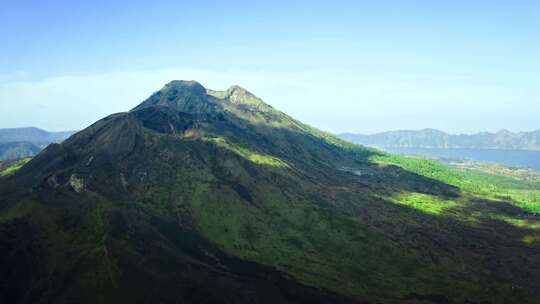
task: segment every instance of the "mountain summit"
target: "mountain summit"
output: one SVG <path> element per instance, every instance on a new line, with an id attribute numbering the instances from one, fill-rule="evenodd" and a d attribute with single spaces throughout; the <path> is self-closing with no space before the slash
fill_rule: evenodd
<path id="1" fill-rule="evenodd" d="M 244 89 L 234 86 L 225 91 L 212 91 L 193 81 L 172 81 L 129 112 L 113 114 L 77 133 L 62 143 L 49 146 L 14 174 L 0 180 L 0 303 L 464 303 L 534 303 L 540 295 L 540 259 L 535 229 L 537 218 L 512 202 L 477 197 L 459 188 L 382 161 L 391 157 L 380 152 L 351 144 L 302 123 L 275 109 Z M 487 214 L 514 221 L 527 217 L 527 223 L 517 225 L 477 214 Z M 430 163 L 420 163 L 425 172 L 439 172 L 440 168 Z"/>
<path id="2" fill-rule="evenodd" d="M 246 90 L 238 86 L 231 86 L 227 91 L 217 91 L 205 89 L 202 85 L 195 81 L 188 81 L 176 80 L 170 82 L 163 88 L 153 94 L 146 100 L 132 110 L 133 111 L 155 106 L 164 106 L 172 108 L 179 111 L 191 113 L 199 113 L 212 110 L 225 110 L 233 104 L 236 105 L 250 106 L 260 109 L 270 109 L 271 107 L 263 102 L 262 100 Z"/>
<path id="3" fill-rule="evenodd" d="M 190 113 L 202 112 L 215 101 L 209 99 L 206 93 L 206 89 L 200 84 L 194 81 L 183 81 L 175 80 L 168 83 L 165 87 L 153 94 L 146 100 L 132 110 L 135 111 L 150 107 L 161 106 L 169 107 L 175 110 Z"/>

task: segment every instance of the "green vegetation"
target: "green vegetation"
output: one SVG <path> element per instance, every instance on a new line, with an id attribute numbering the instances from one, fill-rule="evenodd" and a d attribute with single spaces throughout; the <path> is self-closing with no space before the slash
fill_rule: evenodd
<path id="1" fill-rule="evenodd" d="M 540 180 L 524 181 L 511 177 L 486 173 L 474 170 L 467 169 L 461 170 L 449 167 L 437 161 L 384 153 L 372 157 L 372 160 L 382 165 L 396 165 L 408 170 L 424 176 L 432 178 L 448 184 L 453 185 L 467 192 L 484 198 L 503 201 L 508 201 L 531 212 L 540 213 Z"/>
<path id="2" fill-rule="evenodd" d="M 278 158 L 272 156 L 260 154 L 234 144 L 228 142 L 222 137 L 211 136 L 203 137 L 203 140 L 213 143 L 220 147 L 224 148 L 233 152 L 249 160 L 254 163 L 262 165 L 266 165 L 274 167 L 279 167 L 284 168 L 289 166 L 286 163 Z"/>
<path id="3" fill-rule="evenodd" d="M 275 267 L 279 270 L 289 274 L 302 283 L 312 286 L 335 290 L 353 297 L 367 298 L 373 300 L 390 297 L 399 297 L 407 293 L 409 281 L 402 274 L 432 273 L 437 271 L 422 263 L 413 256 L 404 256 L 398 247 L 386 242 L 383 235 L 373 232 L 351 215 L 337 214 L 325 208 L 314 206 L 309 202 L 283 203 L 287 199 L 277 194 L 264 197 L 265 203 L 258 208 L 248 208 L 232 193 L 222 193 L 209 192 L 201 192 L 193 200 L 193 215 L 199 228 L 207 237 L 220 245 L 226 251 L 237 256 Z M 466 283 L 461 288 L 466 289 Z"/>
<path id="4" fill-rule="evenodd" d="M 418 193 L 412 193 L 404 193 L 394 198 L 393 197 L 393 201 L 399 204 L 405 205 L 424 212 L 432 214 L 440 214 L 444 211 L 461 205 L 459 203 L 453 200 L 445 200 L 433 195 Z"/>
<path id="5" fill-rule="evenodd" d="M 18 171 L 23 166 L 32 159 L 30 158 L 26 158 L 19 160 L 14 163 L 11 164 L 5 168 L 0 168 L 0 177 L 3 177 L 11 175 Z"/>
<path id="6" fill-rule="evenodd" d="M 492 218 L 503 221 L 517 227 L 530 229 L 539 230 L 540 230 L 540 221 L 536 220 L 523 219 L 519 219 L 512 217 L 499 214 L 492 215 Z"/>

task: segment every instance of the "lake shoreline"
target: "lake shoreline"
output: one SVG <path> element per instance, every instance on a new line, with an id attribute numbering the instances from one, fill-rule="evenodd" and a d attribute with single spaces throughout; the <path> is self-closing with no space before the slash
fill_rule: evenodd
<path id="1" fill-rule="evenodd" d="M 528 168 L 540 171 L 540 151 L 524 150 L 483 149 L 457 148 L 401 148 L 375 147 L 387 152 L 413 156 L 419 156 L 433 159 L 455 161 L 475 161 L 500 165 L 508 167 L 523 168 Z"/>

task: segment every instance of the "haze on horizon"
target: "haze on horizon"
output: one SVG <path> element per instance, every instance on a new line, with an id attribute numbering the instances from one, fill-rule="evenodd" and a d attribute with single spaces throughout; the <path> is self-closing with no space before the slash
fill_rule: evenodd
<path id="1" fill-rule="evenodd" d="M 329 1 L 280 1 L 249 3 L 242 1 L 198 1 L 194 3 L 160 0 L 151 5 L 140 2 L 117 1 L 113 4 L 106 1 L 26 1 L 2 3 L 0 17 L 0 128 L 34 126 L 53 131 L 80 129 L 109 114 L 129 110 L 172 79 L 193 79 L 212 89 L 225 89 L 234 84 L 244 87 L 275 107 L 302 121 L 332 132 L 355 132 L 368 134 L 387 130 L 434 128 L 453 133 L 470 133 L 508 129 L 512 131 L 529 131 L 539 129 L 540 105 L 540 4 L 535 1 L 454 1 L 442 4 L 429 1 L 379 1 L 375 4 L 362 1 L 333 2 Z"/>

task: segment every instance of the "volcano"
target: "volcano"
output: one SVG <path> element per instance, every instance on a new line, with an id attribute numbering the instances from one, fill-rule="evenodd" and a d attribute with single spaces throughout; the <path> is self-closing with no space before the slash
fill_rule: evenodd
<path id="1" fill-rule="evenodd" d="M 195 81 L 172 81 L 129 112 L 113 114 L 78 132 L 62 143 L 50 145 L 13 175 L 0 180 L 0 303 L 536 303 L 540 297 L 540 248 L 537 242 L 522 242 L 524 237 L 539 234 L 534 230 L 484 218 L 468 221 L 461 215 L 475 212 L 535 217 L 510 202 L 504 203 L 472 197 L 457 187 L 394 165 L 382 165 L 374 161 L 383 152 L 351 144 L 300 122 L 277 110 L 243 88 L 234 86 L 225 91 L 208 90 Z M 444 207 L 440 213 L 418 212 L 395 202 L 404 193 L 414 193 L 452 206 L 464 202 L 456 208 Z"/>

